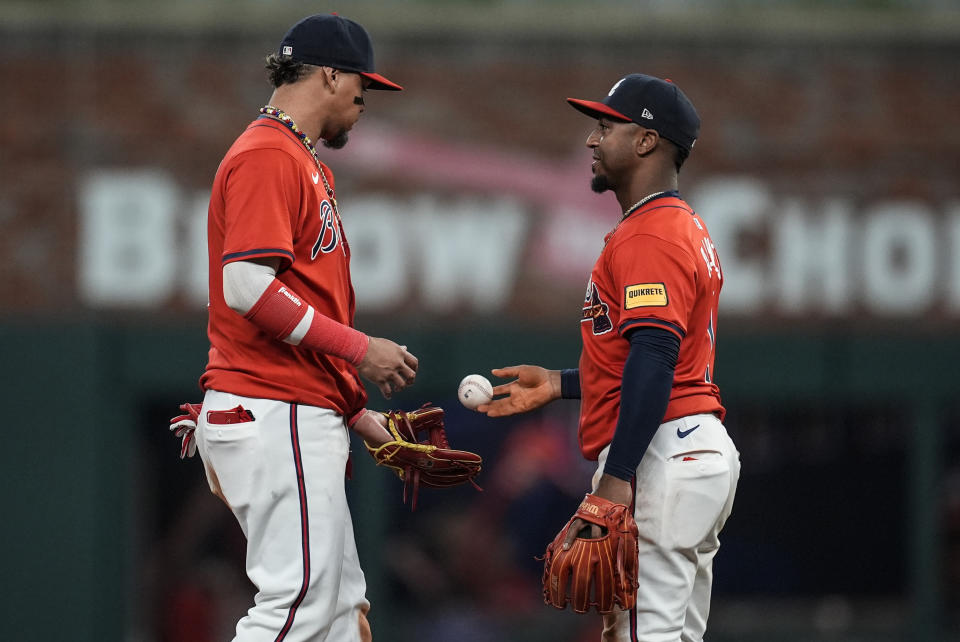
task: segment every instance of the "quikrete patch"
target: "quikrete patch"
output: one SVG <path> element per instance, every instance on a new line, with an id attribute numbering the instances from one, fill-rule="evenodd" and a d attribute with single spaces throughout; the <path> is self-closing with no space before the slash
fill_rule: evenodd
<path id="1" fill-rule="evenodd" d="M 663 283 L 647 283 L 626 286 L 625 290 L 624 307 L 627 310 L 640 307 L 665 307 L 668 303 L 668 299 L 666 287 Z"/>

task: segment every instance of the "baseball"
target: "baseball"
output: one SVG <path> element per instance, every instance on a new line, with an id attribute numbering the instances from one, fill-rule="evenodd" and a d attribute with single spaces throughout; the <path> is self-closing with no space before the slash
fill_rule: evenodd
<path id="1" fill-rule="evenodd" d="M 477 374 L 470 374 L 463 378 L 458 387 L 458 397 L 461 403 L 466 407 L 470 409 L 476 409 L 479 405 L 490 402 L 493 397 L 493 387 L 489 380 L 484 376 Z"/>

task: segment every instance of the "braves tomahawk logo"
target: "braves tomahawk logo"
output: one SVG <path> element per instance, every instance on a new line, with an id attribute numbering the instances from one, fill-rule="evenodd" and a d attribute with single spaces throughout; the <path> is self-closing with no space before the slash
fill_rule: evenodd
<path id="1" fill-rule="evenodd" d="M 604 334 L 612 330 L 613 326 L 609 316 L 609 306 L 600 298 L 598 290 L 596 286 L 591 280 L 588 284 L 582 310 L 581 323 L 591 321 L 592 323 L 592 331 L 594 335 Z"/>

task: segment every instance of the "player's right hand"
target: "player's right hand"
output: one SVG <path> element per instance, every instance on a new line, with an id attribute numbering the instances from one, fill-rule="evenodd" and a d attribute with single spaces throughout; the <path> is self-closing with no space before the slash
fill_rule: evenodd
<path id="1" fill-rule="evenodd" d="M 537 409 L 561 396 L 561 374 L 559 370 L 548 370 L 539 366 L 520 365 L 491 370 L 492 375 L 501 378 L 515 377 L 514 380 L 493 388 L 494 399 L 489 403 L 478 406 L 476 410 L 492 417 L 507 416 Z"/>
<path id="2" fill-rule="evenodd" d="M 390 399 L 394 392 L 398 392 L 414 383 L 419 362 L 415 356 L 406 350 L 406 346 L 401 346 L 390 340 L 371 336 L 369 342 L 367 351 L 357 369 L 360 375 L 376 385 L 386 399 Z"/>

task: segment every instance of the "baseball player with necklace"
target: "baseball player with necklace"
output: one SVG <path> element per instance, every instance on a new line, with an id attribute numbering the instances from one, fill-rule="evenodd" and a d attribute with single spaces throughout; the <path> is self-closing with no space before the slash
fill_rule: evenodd
<path id="1" fill-rule="evenodd" d="M 514 379 L 494 389 L 494 400 L 477 408 L 492 417 L 529 411 L 559 398 L 580 398 L 579 441 L 585 458 L 599 462 L 590 490 L 573 517 L 546 550 L 543 580 L 546 603 L 584 613 L 594 606 L 603 616 L 603 641 L 692 642 L 703 640 L 709 609 L 713 560 L 719 546 L 718 535 L 731 512 L 740 469 L 739 455 L 722 422 L 725 413 L 714 378 L 718 299 L 723 280 L 720 263 L 704 222 L 678 193 L 678 173 L 699 135 L 700 120 L 692 104 L 674 83 L 640 73 L 620 79 L 601 102 L 568 98 L 573 107 L 598 121 L 585 143 L 593 154 L 593 191 L 613 190 L 621 207 L 619 220 L 608 236 L 588 282 L 580 320 L 583 347 L 578 369 L 552 370 L 526 365 L 492 370 L 495 376 Z"/>
<path id="2" fill-rule="evenodd" d="M 375 73 L 370 37 L 360 24 L 335 15 L 313 15 L 293 25 L 266 63 L 274 89 L 269 103 L 231 146 L 216 172 L 209 209 L 209 361 L 200 381 L 205 393 L 202 408 L 184 405 L 190 414 L 174 424 L 184 437 L 184 451 L 197 446 L 212 490 L 231 508 L 247 539 L 246 573 L 257 588 L 253 608 L 237 623 L 235 641 L 271 640 L 356 642 L 370 639 L 364 576 L 360 568 L 344 486 L 351 426 L 375 445 L 389 440 L 384 414 L 365 411 L 366 397 L 359 375 L 376 385 L 386 398 L 414 382 L 418 361 L 405 347 L 389 340 L 366 335 L 353 328 L 355 299 L 350 276 L 350 251 L 341 223 L 333 174 L 313 144 L 320 139 L 328 148 L 340 148 L 363 111 L 365 90 L 401 90 L 400 86 Z"/>

